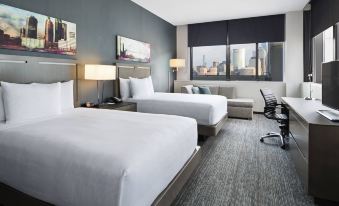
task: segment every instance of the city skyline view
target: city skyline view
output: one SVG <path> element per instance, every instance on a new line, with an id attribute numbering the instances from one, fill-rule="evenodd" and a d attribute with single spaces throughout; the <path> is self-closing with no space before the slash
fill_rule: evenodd
<path id="1" fill-rule="evenodd" d="M 0 4 L 0 48 L 31 51 L 55 53 L 57 54 L 76 55 L 76 24 L 59 19 L 20 9 L 2 4 Z"/>

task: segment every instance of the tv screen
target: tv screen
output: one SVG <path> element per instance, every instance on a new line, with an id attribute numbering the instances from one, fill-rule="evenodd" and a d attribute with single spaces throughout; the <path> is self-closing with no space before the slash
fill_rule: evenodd
<path id="1" fill-rule="evenodd" d="M 334 62 L 330 62 L 324 63 L 322 65 L 322 102 L 324 105 L 334 109 L 339 110 L 339 61 L 332 61 Z"/>

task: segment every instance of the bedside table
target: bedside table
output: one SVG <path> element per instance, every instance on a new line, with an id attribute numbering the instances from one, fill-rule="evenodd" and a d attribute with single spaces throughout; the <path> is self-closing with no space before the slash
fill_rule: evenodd
<path id="1" fill-rule="evenodd" d="M 123 103 L 107 104 L 103 104 L 99 105 L 98 109 L 106 109 L 117 110 L 124 111 L 137 112 L 137 103 L 127 102 L 121 102 Z"/>

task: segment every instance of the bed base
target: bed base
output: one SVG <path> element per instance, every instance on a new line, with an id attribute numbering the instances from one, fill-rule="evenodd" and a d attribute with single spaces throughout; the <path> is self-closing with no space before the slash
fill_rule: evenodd
<path id="1" fill-rule="evenodd" d="M 190 158 L 179 172 L 160 195 L 156 198 L 152 205 L 153 206 L 170 206 L 173 201 L 193 172 L 198 165 L 201 159 L 201 152 L 200 147 L 197 147 Z M 2 183 L 0 183 L 0 206 L 53 206 L 52 204 L 39 200 L 21 192 L 17 190 Z"/>
<path id="2" fill-rule="evenodd" d="M 222 128 L 226 122 L 228 118 L 228 117 L 227 113 L 217 124 L 213 125 L 198 125 L 198 133 L 199 135 L 207 137 L 212 136 L 216 136 Z"/>

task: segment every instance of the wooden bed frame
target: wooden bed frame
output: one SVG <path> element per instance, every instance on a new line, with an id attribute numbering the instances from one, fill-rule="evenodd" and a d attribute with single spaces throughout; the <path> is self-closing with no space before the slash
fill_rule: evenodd
<path id="1" fill-rule="evenodd" d="M 4 81 L 16 83 L 28 83 L 32 82 L 51 83 L 59 81 L 64 81 L 75 80 L 74 84 L 75 88 L 74 95 L 75 93 L 75 105 L 78 101 L 78 83 L 77 79 L 78 75 L 78 69 L 73 60 L 55 59 L 36 57 L 15 56 L 7 55 L 0 55 L 0 60 L 4 60 L 0 64 L 0 81 Z M 199 146 L 194 151 L 192 155 L 175 177 L 163 191 L 159 195 L 154 201 L 152 205 L 157 206 L 169 206 L 175 198 L 189 178 L 201 160 L 201 151 Z M 7 185 L 0 182 L 0 206 L 51 206 L 52 204 L 42 201 L 21 192 Z M 144 67 L 139 67 L 140 75 L 148 70 L 143 70 Z M 12 61 L 17 62 L 19 63 L 13 63 Z"/>
<path id="2" fill-rule="evenodd" d="M 117 76 L 118 78 L 114 85 L 115 91 L 116 96 L 121 97 L 120 92 L 120 88 L 119 77 L 121 78 L 125 78 L 125 79 L 130 77 L 137 78 L 145 78 L 151 75 L 151 67 L 149 66 L 129 65 L 127 64 L 117 64 Z M 198 134 L 204 136 L 208 137 L 211 136 L 216 136 L 218 133 L 222 128 L 226 122 L 228 118 L 228 117 L 227 113 L 217 124 L 213 125 L 198 125 Z"/>
<path id="3" fill-rule="evenodd" d="M 192 155 L 182 168 L 174 178 L 169 184 L 158 196 L 153 202 L 152 206 L 170 206 L 173 201 L 176 197 L 182 188 L 190 177 L 194 170 L 198 165 L 201 159 L 201 150 L 198 146 L 194 151 Z M 0 206 L 52 206 L 54 205 L 37 199 L 19 191 L 0 182 Z"/>

